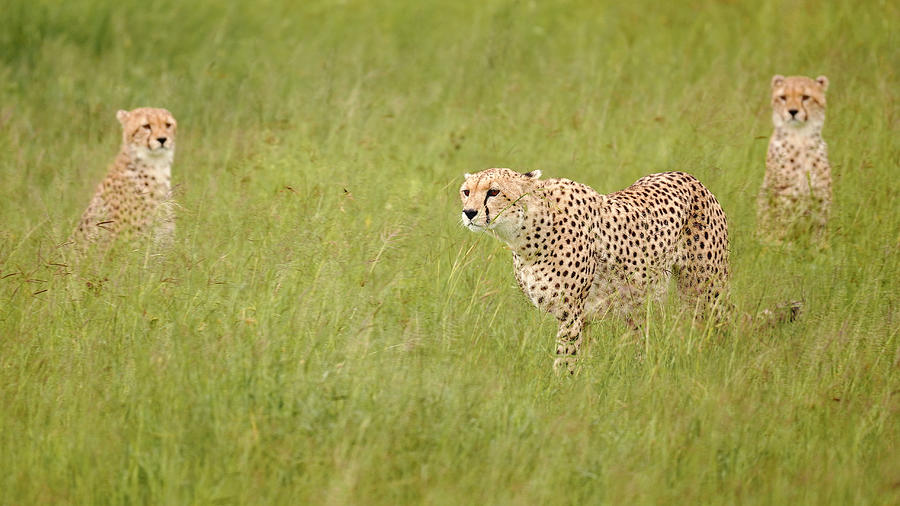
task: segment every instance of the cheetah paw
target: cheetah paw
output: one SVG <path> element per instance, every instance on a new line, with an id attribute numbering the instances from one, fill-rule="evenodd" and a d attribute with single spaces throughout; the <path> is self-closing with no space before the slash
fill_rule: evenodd
<path id="1" fill-rule="evenodd" d="M 570 375 L 575 375 L 576 358 L 573 356 L 565 356 L 563 357 L 559 357 L 555 359 L 553 366 L 554 373 L 558 375 L 566 372 Z"/>

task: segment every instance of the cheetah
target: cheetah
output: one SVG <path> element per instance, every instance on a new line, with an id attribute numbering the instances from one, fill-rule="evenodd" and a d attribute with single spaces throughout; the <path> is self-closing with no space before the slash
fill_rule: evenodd
<path id="1" fill-rule="evenodd" d="M 760 237 L 780 241 L 802 230 L 812 231 L 816 237 L 822 238 L 829 214 L 832 196 L 832 178 L 827 153 L 827 146 L 821 134 L 825 118 L 826 99 L 825 95 L 829 82 L 825 76 L 819 76 L 814 80 L 807 77 L 786 77 L 776 74 L 771 82 L 774 131 L 769 143 L 764 180 L 759 192 L 757 202 L 758 229 Z"/>
<path id="2" fill-rule="evenodd" d="M 507 244 L 512 251 L 516 280 L 521 290 L 536 307 L 555 316 L 559 322 L 554 370 L 564 366 L 572 373 L 582 340 L 582 329 L 585 319 L 601 317 L 610 312 L 630 320 L 646 297 L 659 298 L 665 291 L 669 277 L 674 273 L 680 293 L 705 313 L 717 307 L 728 281 L 728 228 L 724 212 L 713 194 L 694 177 L 684 172 L 657 173 L 643 177 L 624 190 L 604 195 L 583 184 L 566 179 L 540 179 L 541 172 L 536 170 L 523 174 L 507 168 L 494 168 L 467 175 L 460 189 L 463 225 L 475 232 L 488 232 Z"/>
<path id="3" fill-rule="evenodd" d="M 91 200 L 70 240 L 82 248 L 90 244 L 108 244 L 118 236 L 126 237 L 145 233 L 149 233 L 157 244 L 170 242 L 174 234 L 174 204 L 171 198 L 171 169 L 175 148 L 176 121 L 168 110 L 157 108 L 138 108 L 130 111 L 120 110 L 115 114 L 123 129 L 123 140 L 120 151 L 104 180 L 99 184 Z"/>

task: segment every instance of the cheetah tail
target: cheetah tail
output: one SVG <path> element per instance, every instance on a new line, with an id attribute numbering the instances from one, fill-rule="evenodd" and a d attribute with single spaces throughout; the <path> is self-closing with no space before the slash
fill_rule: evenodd
<path id="1" fill-rule="evenodd" d="M 773 326 L 796 321 L 801 315 L 803 308 L 803 301 L 790 301 L 779 304 L 772 309 L 766 309 L 760 312 L 756 317 L 752 318 L 753 322 L 760 326 Z"/>

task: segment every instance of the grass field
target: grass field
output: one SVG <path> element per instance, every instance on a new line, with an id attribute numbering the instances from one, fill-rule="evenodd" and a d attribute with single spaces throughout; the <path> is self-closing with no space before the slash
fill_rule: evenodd
<path id="1" fill-rule="evenodd" d="M 900 504 L 900 204 L 900 5 L 889 1 L 528 2 L 506 1 L 180 2 L 5 0 L 0 37 L 0 502 L 4 504 L 660 504 Z M 457 190 L 464 172 L 494 166 L 543 170 L 545 177 L 568 177 L 610 193 L 651 172 L 685 169 L 716 193 L 730 220 L 733 303 L 744 313 L 802 297 L 807 310 L 797 323 L 755 331 L 739 320 L 713 332 L 689 324 L 678 305 L 648 306 L 650 318 L 640 337 L 613 319 L 588 326 L 588 347 L 576 377 L 557 377 L 551 369 L 556 320 L 533 309 L 514 284 L 510 255 L 500 242 L 460 228 Z M 180 204 L 176 246 L 161 259 L 140 245 L 76 266 L 67 262 L 63 244 L 117 150 L 120 134 L 114 111 L 147 105 L 170 108 L 180 122 L 174 177 Z M 754 238 L 754 204 L 770 132 L 769 81 L 774 73 L 829 76 L 831 83 L 825 135 L 835 176 L 835 199 L 827 247 L 761 245 Z"/>

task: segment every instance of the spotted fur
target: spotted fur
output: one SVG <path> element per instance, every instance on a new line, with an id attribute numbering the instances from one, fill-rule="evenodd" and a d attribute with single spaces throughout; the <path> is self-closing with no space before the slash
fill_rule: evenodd
<path id="1" fill-rule="evenodd" d="M 811 230 L 817 235 L 823 234 L 829 215 L 832 197 L 832 178 L 827 153 L 827 146 L 821 134 L 825 118 L 827 78 L 821 75 L 814 80 L 807 77 L 785 77 L 776 74 L 771 81 L 774 130 L 770 140 L 767 156 L 765 177 L 758 196 L 758 228 L 761 236 L 772 239 L 781 240 L 798 231 Z"/>
<path id="2" fill-rule="evenodd" d="M 522 174 L 506 168 L 494 168 L 466 176 L 460 191 L 463 205 L 462 222 L 471 231 L 489 232 L 508 244 L 513 253 L 516 280 L 520 288 L 535 306 L 554 315 L 559 320 L 555 367 L 564 364 L 571 370 L 582 342 L 582 329 L 585 319 L 599 318 L 611 312 L 629 319 L 648 296 L 656 298 L 663 294 L 670 275 L 675 273 L 680 294 L 708 310 L 726 289 L 728 274 L 728 229 L 724 212 L 712 193 L 691 175 L 679 171 L 647 175 L 622 191 L 603 195 L 585 185 L 566 179 L 541 180 L 539 171 Z"/>
<path id="3" fill-rule="evenodd" d="M 98 186 L 71 239 L 76 245 L 83 246 L 93 243 L 107 244 L 117 237 L 150 234 L 157 243 L 171 241 L 174 231 L 174 204 L 171 198 L 171 168 L 175 147 L 176 121 L 168 110 L 155 108 L 139 108 L 131 111 L 118 110 L 117 117 L 123 128 L 123 142 L 119 153 L 105 178 Z"/>

